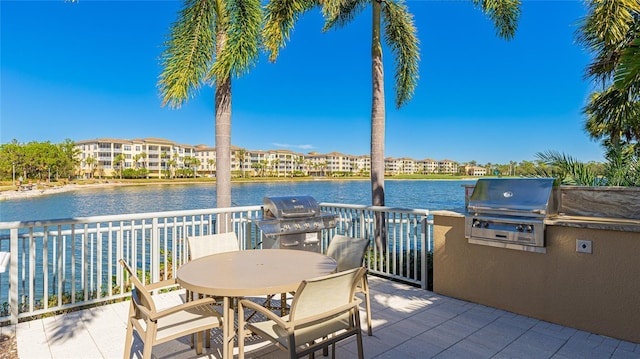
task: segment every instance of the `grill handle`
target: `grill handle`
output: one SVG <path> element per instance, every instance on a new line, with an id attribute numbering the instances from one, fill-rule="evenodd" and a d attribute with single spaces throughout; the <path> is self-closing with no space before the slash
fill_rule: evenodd
<path id="1" fill-rule="evenodd" d="M 286 247 L 290 247 L 297 246 L 299 245 L 299 241 L 295 241 L 295 242 L 284 243 L 280 243 L 281 246 Z"/>
<path id="2" fill-rule="evenodd" d="M 308 216 L 312 215 L 314 216 L 316 215 L 316 211 L 312 211 L 314 212 L 302 213 L 282 213 L 282 217 L 287 218 L 310 217 Z"/>

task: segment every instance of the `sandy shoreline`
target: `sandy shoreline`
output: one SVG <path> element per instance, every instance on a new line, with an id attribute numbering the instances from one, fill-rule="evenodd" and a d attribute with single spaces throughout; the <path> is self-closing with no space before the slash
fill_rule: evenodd
<path id="1" fill-rule="evenodd" d="M 0 191 L 0 201 L 18 199 L 35 197 L 84 189 L 109 186 L 130 185 L 132 184 L 116 183 L 106 183 L 104 184 L 86 184 L 82 185 L 74 184 L 69 184 L 52 187 L 41 187 L 23 191 L 15 190 Z"/>

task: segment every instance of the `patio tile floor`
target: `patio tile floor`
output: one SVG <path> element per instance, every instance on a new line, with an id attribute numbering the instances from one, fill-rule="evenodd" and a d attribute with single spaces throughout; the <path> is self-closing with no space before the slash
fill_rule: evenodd
<path id="1" fill-rule="evenodd" d="M 402 284 L 370 276 L 373 317 L 373 336 L 369 337 L 363 332 L 365 358 L 555 358 L 640 358 L 640 345 L 545 322 L 500 310 L 443 296 Z M 113 304 L 18 324 L 14 327 L 1 327 L 2 333 L 15 332 L 18 345 L 18 354 L 21 359 L 39 358 L 122 358 L 129 301 Z M 214 332 L 212 345 L 200 356 L 196 355 L 186 337 L 156 346 L 153 351 L 156 358 L 220 358 L 221 345 Z M 285 353 L 254 338 L 247 341 L 247 358 L 277 359 L 286 357 Z M 337 358 L 356 358 L 355 339 L 350 339 L 337 345 Z M 160 295 L 167 305 L 181 303 L 180 291 Z M 135 355 L 140 356 L 141 342 L 137 338 L 134 342 Z M 363 324 L 365 314 L 362 310 Z"/>

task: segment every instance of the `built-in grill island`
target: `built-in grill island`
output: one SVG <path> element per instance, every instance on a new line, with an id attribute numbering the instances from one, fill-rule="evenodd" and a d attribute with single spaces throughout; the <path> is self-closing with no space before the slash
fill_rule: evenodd
<path id="1" fill-rule="evenodd" d="M 510 179 L 496 178 L 478 179 L 469 201 L 465 218 L 465 235 L 469 243 L 542 253 L 546 253 L 545 242 L 545 218 L 556 213 L 552 192 L 554 178 L 517 178 Z"/>
<path id="2" fill-rule="evenodd" d="M 319 205 L 313 197 L 307 196 L 286 196 L 282 197 L 263 197 L 262 218 L 254 221 L 263 234 L 263 245 L 269 247 L 269 242 L 273 242 L 271 248 L 306 250 L 320 253 L 321 249 L 320 242 L 322 230 L 336 227 L 336 215 L 328 213 L 322 213 Z"/>

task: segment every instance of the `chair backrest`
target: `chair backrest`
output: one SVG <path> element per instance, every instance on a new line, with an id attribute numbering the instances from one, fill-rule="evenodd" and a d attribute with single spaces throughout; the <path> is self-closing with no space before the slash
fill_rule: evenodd
<path id="1" fill-rule="evenodd" d="M 122 258 L 119 261 L 121 265 L 125 268 L 129 275 L 129 277 L 133 286 L 132 291 L 132 301 L 138 306 L 142 306 L 151 312 L 156 312 L 156 308 L 150 292 L 144 286 L 132 269 Z"/>
<path id="2" fill-rule="evenodd" d="M 312 279 L 302 281 L 295 293 L 291 306 L 289 319 L 292 320 L 307 318 L 324 313 L 348 304 L 355 300 L 354 294 L 357 285 L 366 271 L 363 267 L 356 268 Z"/>
<path id="3" fill-rule="evenodd" d="M 240 250 L 238 240 L 235 232 L 224 233 L 200 236 L 192 236 L 188 237 L 189 251 L 191 260 L 214 254 Z"/>
<path id="4" fill-rule="evenodd" d="M 339 272 L 354 268 L 361 267 L 363 263 L 363 260 L 369 245 L 369 240 L 364 238 L 357 238 L 340 235 L 335 235 L 331 240 L 327 249 L 326 255 L 337 261 L 337 271 Z"/>

